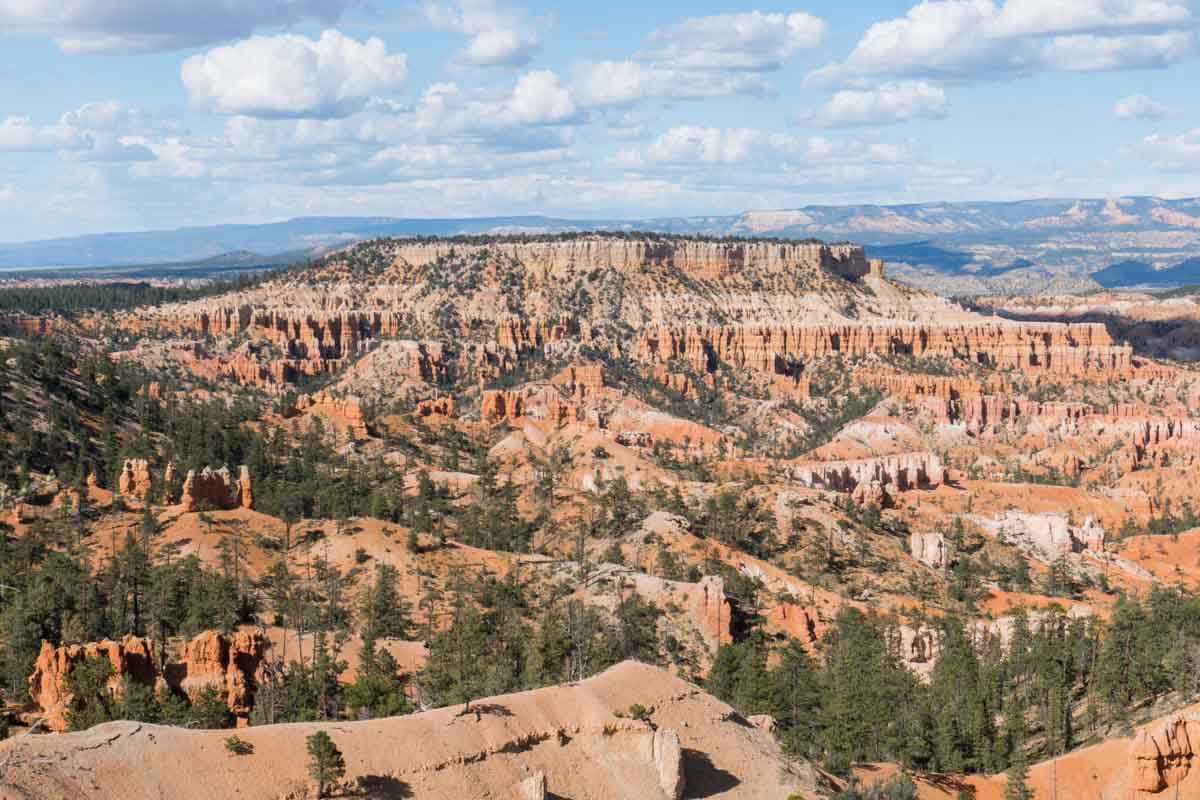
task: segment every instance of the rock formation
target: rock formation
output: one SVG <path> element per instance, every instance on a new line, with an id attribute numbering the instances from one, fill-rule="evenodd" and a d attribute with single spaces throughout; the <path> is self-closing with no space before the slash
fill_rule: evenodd
<path id="1" fill-rule="evenodd" d="M 306 427 L 312 418 L 319 417 L 327 429 L 331 429 L 340 439 L 361 440 L 369 438 L 369 433 L 360 399 L 356 397 L 335 397 L 326 393 L 320 393 L 309 396 L 300 396 L 291 414 L 300 416 Z"/>
<path id="2" fill-rule="evenodd" d="M 123 496 L 145 500 L 149 495 L 151 487 L 151 479 L 148 460 L 140 459 L 129 459 L 124 462 L 121 473 L 118 479 L 118 491 Z"/>
<path id="3" fill-rule="evenodd" d="M 789 466 L 788 473 L 791 479 L 808 486 L 822 488 L 851 495 L 862 487 L 878 486 L 885 492 L 933 488 L 941 484 L 945 478 L 945 469 L 935 453 L 912 453 L 902 455 L 843 461 L 797 463 Z"/>
<path id="4" fill-rule="evenodd" d="M 438 397 L 440 398 L 427 399 L 419 401 L 414 410 L 415 414 L 420 417 L 427 417 L 438 416 L 452 418 L 455 416 L 455 403 L 453 397 Z"/>
<path id="5" fill-rule="evenodd" d="M 89 658 L 106 658 L 113 667 L 113 674 L 108 683 L 108 690 L 115 695 L 127 679 L 153 690 L 161 683 L 173 691 L 182 692 L 193 698 L 205 686 L 215 686 L 234 714 L 243 722 L 253 705 L 254 688 L 262 675 L 262 668 L 269 642 L 257 633 L 241 631 L 230 635 L 208 632 L 199 635 L 185 646 L 180 660 L 167 662 L 164 669 L 159 669 L 156 644 L 153 640 L 129 636 L 121 640 L 55 647 L 43 642 L 34 670 L 28 680 L 30 696 L 45 718 L 43 724 L 51 731 L 67 730 L 66 712 L 73 698 L 66 687 L 66 677 L 75 667 Z"/>
<path id="6" fill-rule="evenodd" d="M 253 501 L 251 479 L 247 467 L 241 466 L 239 470 L 239 477 L 235 480 L 226 466 L 216 470 L 206 466 L 199 472 L 189 470 L 183 484 L 180 502 L 186 512 L 228 509 L 240 507 L 250 508 Z"/>
<path id="7" fill-rule="evenodd" d="M 197 636 L 186 645 L 179 663 L 167 665 L 166 674 L 168 684 L 194 698 L 206 686 L 215 686 L 233 714 L 244 721 L 253 707 L 254 688 L 261 679 L 266 653 L 270 645 L 269 641 L 255 631 L 239 631 L 229 636 L 210 631 Z"/>
<path id="8" fill-rule="evenodd" d="M 522 781 L 516 787 L 517 800 L 546 800 L 547 795 L 546 786 L 546 776 L 544 772 L 539 772 Z"/>
<path id="9" fill-rule="evenodd" d="M 667 800 L 681 800 L 685 789 L 685 776 L 683 766 L 683 754 L 678 734 L 672 730 L 656 730 L 653 735 L 653 758 L 663 793 Z"/>
<path id="10" fill-rule="evenodd" d="M 1200 734 L 1200 722 L 1180 716 L 1169 720 L 1157 731 L 1147 729 L 1140 733 L 1134 755 L 1137 775 L 1137 791 L 1156 795 L 1183 782 L 1190 771 L 1192 761 L 1195 755 L 1191 738 Z"/>
<path id="11" fill-rule="evenodd" d="M 946 549 L 944 537 L 941 533 L 933 532 L 927 533 L 911 532 L 910 537 L 910 552 L 913 558 L 932 568 L 939 569 L 946 564 Z"/>
<path id="12" fill-rule="evenodd" d="M 28 680 L 30 698 L 43 711 L 45 728 L 54 731 L 64 731 L 67 726 L 66 712 L 73 698 L 66 686 L 66 676 L 78 665 L 90 658 L 104 658 L 112 665 L 113 673 L 107 684 L 109 692 L 118 693 L 126 678 L 152 689 L 155 685 L 157 674 L 153 644 L 150 640 L 126 635 L 121 641 L 106 640 L 86 644 L 66 645 L 56 648 L 43 641 L 34 670 Z"/>
<path id="13" fill-rule="evenodd" d="M 1088 550 L 1098 553 L 1104 553 L 1106 533 L 1091 517 L 1086 518 L 1080 526 L 1071 525 L 1065 516 L 1053 513 L 1040 513 L 1034 514 L 1008 510 L 993 519 L 975 518 L 980 524 L 996 533 L 1002 539 L 1027 551 L 1042 561 L 1052 562 L 1062 555 Z"/>
<path id="14" fill-rule="evenodd" d="M 788 374 L 796 363 L 823 357 L 861 358 L 870 354 L 922 358 L 956 358 L 1002 370 L 1009 369 L 1028 374 L 1044 373 L 1066 376 L 1127 376 L 1132 374 L 1132 348 L 1115 344 L 1102 325 L 1044 323 L 1038 324 L 980 321 L 945 323 L 932 321 L 925 323 L 868 322 L 836 325 L 820 324 L 763 327 L 745 323 L 713 328 L 652 326 L 643 330 L 635 347 L 638 359 L 649 362 L 681 361 L 701 372 L 713 372 L 719 362 L 770 374 Z"/>

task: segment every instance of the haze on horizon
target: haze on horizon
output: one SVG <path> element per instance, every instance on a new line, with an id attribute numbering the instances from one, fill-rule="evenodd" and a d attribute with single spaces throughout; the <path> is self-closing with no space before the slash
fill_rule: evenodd
<path id="1" fill-rule="evenodd" d="M 1130 195 L 1193 196 L 1200 163 L 1200 126 L 1196 109 L 1199 0 L 947 0 L 749 5 L 709 2 L 563 7 L 549 2 L 353 0 L 79 0 L 65 9 L 50 0 L 0 0 L 0 242 L 118 230 L 145 230 L 318 215 L 456 217 L 534 214 L 594 218 L 724 214 L 807 205 Z"/>

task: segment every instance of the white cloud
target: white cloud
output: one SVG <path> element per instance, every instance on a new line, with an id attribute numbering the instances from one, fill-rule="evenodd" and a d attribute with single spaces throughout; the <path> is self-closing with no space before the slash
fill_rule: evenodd
<path id="1" fill-rule="evenodd" d="M 142 111 L 115 100 L 87 103 L 76 110 L 65 112 L 56 123 L 45 125 L 36 124 L 28 117 L 12 116 L 0 122 L 0 151 L 15 152 L 53 152 L 68 160 L 85 161 L 139 161 L 153 158 L 152 153 L 135 140 L 137 134 L 150 131 L 154 126 Z"/>
<path id="2" fill-rule="evenodd" d="M 561 142 L 561 134 L 546 131 L 548 127 L 564 126 L 580 120 L 572 91 L 563 86 L 558 75 L 551 70 L 534 70 L 520 76 L 509 93 L 503 94 L 481 90 L 464 89 L 454 82 L 436 83 L 425 89 L 410 117 L 397 118 L 414 129 L 429 134 L 448 136 L 463 134 L 501 134 L 510 142 L 514 136 L 526 141 Z"/>
<path id="3" fill-rule="evenodd" d="M 846 59 L 810 73 L 807 85 L 826 86 L 877 76 L 972 78 L 1000 78 L 1046 70 L 1090 71 L 1165 66 L 1192 55 L 1197 50 L 1192 13 L 1182 0 L 1075 0 L 1059 3 L 1029 0 L 926 0 L 911 8 L 905 17 L 873 23 Z"/>
<path id="4" fill-rule="evenodd" d="M 557 123 L 568 119 L 574 115 L 576 111 L 574 102 L 569 91 L 561 85 L 559 76 L 551 70 L 536 70 L 521 76 L 514 88 L 510 106 L 514 117 L 518 122 L 529 124 Z"/>
<path id="5" fill-rule="evenodd" d="M 1174 136 L 1166 136 L 1157 133 L 1144 138 L 1128 151 L 1149 163 L 1154 169 L 1165 172 L 1200 172 L 1200 127 Z"/>
<path id="6" fill-rule="evenodd" d="M 397 90 L 407 77 L 407 60 L 404 54 L 389 54 L 383 41 L 374 37 L 362 43 L 333 29 L 324 31 L 317 41 L 297 35 L 258 36 L 190 57 L 182 64 L 181 77 L 194 105 L 221 113 L 271 117 L 303 116 L 320 117 L 342 116 L 362 108 L 374 93 Z"/>
<path id="7" fill-rule="evenodd" d="M 28 116 L 9 116 L 0 123 L 0 152 L 53 152 L 64 150 L 84 148 L 87 144 L 87 140 L 79 131 L 56 125 L 43 126 L 35 124 Z"/>
<path id="8" fill-rule="evenodd" d="M 905 165 L 915 161 L 909 145 L 876 141 L 869 139 L 833 139 L 821 136 L 807 137 L 760 129 L 742 128 L 727 129 L 695 126 L 678 126 L 668 130 L 643 147 L 622 149 L 608 161 L 610 165 L 627 169 L 640 169 L 658 166 L 694 167 L 698 165 L 726 165 L 740 168 L 790 171 L 821 165 L 879 164 Z"/>
<path id="9" fill-rule="evenodd" d="M 1147 121 L 1159 121 L 1179 114 L 1180 110 L 1166 105 L 1142 94 L 1134 94 L 1121 99 L 1113 106 L 1113 115 L 1120 119 L 1135 119 Z"/>
<path id="10" fill-rule="evenodd" d="M 615 106 L 630 105 L 647 98 L 692 99 L 742 94 L 763 95 L 770 93 L 770 88 L 760 75 L 743 72 L 714 72 L 699 70 L 679 70 L 649 65 L 630 60 L 618 61 L 605 61 L 581 65 L 574 76 L 573 90 L 579 102 L 585 106 Z"/>
<path id="11" fill-rule="evenodd" d="M 459 33 L 469 38 L 467 44 L 456 56 L 456 60 L 467 65 L 481 67 L 504 66 L 522 66 L 528 63 L 540 44 L 537 36 L 518 13 L 500 7 L 490 0 L 459 0 L 453 5 L 428 4 L 424 10 L 426 18 L 435 28 Z"/>
<path id="12" fill-rule="evenodd" d="M 827 128 L 890 124 L 921 118 L 940 119 L 946 115 L 946 99 L 944 90 L 937 86 L 923 81 L 904 81 L 884 84 L 874 90 L 839 90 L 820 108 L 798 115 L 799 122 Z"/>
<path id="13" fill-rule="evenodd" d="M 716 164 L 735 164 L 747 161 L 763 142 L 766 135 L 761 131 L 750 129 L 726 129 L 691 126 L 680 126 L 668 130 L 643 149 L 631 148 L 620 152 L 609 162 L 615 167 L 634 168 L 656 164 L 701 163 Z"/>
<path id="14" fill-rule="evenodd" d="M 203 45 L 243 37 L 259 29 L 285 27 L 305 21 L 333 24 L 354 0 L 0 0 L 0 29 L 3 33 L 51 36 L 62 51 L 79 53 L 163 51 Z"/>
<path id="15" fill-rule="evenodd" d="M 1056 70 L 1087 72 L 1140 68 L 1164 68 L 1187 58 L 1196 51 L 1197 40 L 1193 31 L 1174 31 L 1156 35 L 1137 35 L 1114 37 L 1102 37 L 1091 35 L 1066 36 L 1053 39 L 1042 48 L 1041 57 L 1043 65 Z"/>
<path id="16" fill-rule="evenodd" d="M 649 36 L 650 48 L 638 57 L 678 70 L 773 70 L 800 51 L 814 47 L 821 42 L 825 34 L 825 23 L 820 19 L 805 13 L 762 13 L 756 10 L 748 13 L 728 14 L 689 19 L 665 29 L 656 31 Z"/>

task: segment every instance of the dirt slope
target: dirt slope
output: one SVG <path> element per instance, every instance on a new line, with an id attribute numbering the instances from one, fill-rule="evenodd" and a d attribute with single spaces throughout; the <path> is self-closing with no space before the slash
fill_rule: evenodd
<path id="1" fill-rule="evenodd" d="M 345 755 L 348 796 L 384 798 L 526 798 L 518 784 L 543 772 L 548 797 L 594 800 L 673 797 L 680 771 L 686 785 L 682 797 L 729 798 L 786 798 L 794 791 L 808 797 L 815 777 L 809 768 L 787 769 L 770 734 L 743 722 L 729 707 L 694 686 L 653 667 L 627 662 L 585 682 L 477 701 L 481 716 L 461 715 L 461 707 L 368 722 L 268 726 L 237 731 L 255 749 L 251 755 L 231 756 L 222 742 L 230 731 L 200 731 L 124 722 L 106 724 L 83 733 L 24 737 L 0 743 L 0 800 L 30 800 L 34 798 L 92 798 L 206 800 L 221 798 L 302 798 L 312 793 L 306 774 L 305 738 L 316 730 L 326 730 Z M 636 702 L 650 709 L 657 733 L 647 724 L 619 715 Z"/>

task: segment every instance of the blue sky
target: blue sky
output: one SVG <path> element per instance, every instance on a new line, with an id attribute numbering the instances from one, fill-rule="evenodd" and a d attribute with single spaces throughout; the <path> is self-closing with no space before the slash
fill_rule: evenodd
<path id="1" fill-rule="evenodd" d="M 694 2 L 553 4 L 457 0 L 411 3 L 394 0 L 0 0 L 0 241 L 94 232 L 274 220 L 303 215 L 477 216 L 541 213 L 572 218 L 721 214 L 801 205 L 1134 194 L 1194 196 L 1200 164 L 1200 123 L 1195 101 L 1200 78 L 1200 0 L 926 0 L 922 2 L 813 2 L 783 5 Z"/>

